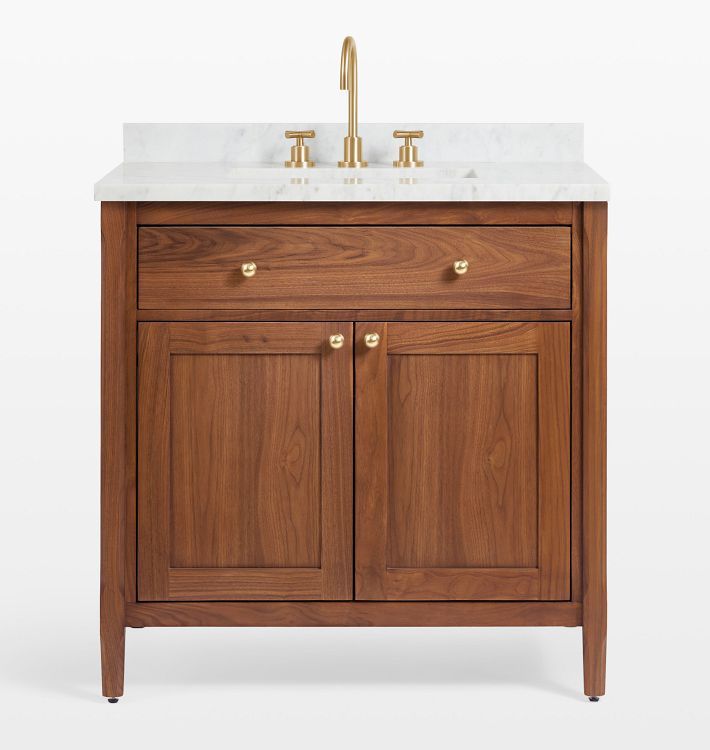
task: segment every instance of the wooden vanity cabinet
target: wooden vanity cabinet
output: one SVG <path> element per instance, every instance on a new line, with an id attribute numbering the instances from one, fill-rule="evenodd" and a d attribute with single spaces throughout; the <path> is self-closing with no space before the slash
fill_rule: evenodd
<path id="1" fill-rule="evenodd" d="M 104 696 L 122 696 L 125 627 L 198 625 L 251 626 L 583 625 L 585 694 L 604 694 L 606 623 L 605 576 L 605 293 L 606 204 L 356 204 L 102 203 L 102 466 L 101 635 Z M 467 273 L 454 273 L 456 260 L 468 260 Z M 256 274 L 244 276 L 241 264 L 256 263 Z"/>

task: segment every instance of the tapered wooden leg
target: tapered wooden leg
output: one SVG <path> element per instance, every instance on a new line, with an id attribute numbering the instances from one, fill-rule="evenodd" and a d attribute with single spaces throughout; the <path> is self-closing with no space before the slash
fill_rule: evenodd
<path id="1" fill-rule="evenodd" d="M 583 629 L 584 694 L 592 698 L 605 695 L 606 657 L 606 617 L 603 622 L 585 622 Z"/>
<path id="2" fill-rule="evenodd" d="M 123 624 L 109 622 L 101 623 L 101 657 L 102 679 L 102 695 L 109 698 L 116 698 L 123 695 L 124 683 L 125 635 L 125 629 Z"/>
<path id="3" fill-rule="evenodd" d="M 583 479 L 582 485 L 583 565 L 583 649 L 585 694 L 591 698 L 598 697 L 605 694 L 607 610 L 606 582 L 606 287 L 607 203 L 585 203 L 583 207 L 583 271 L 584 275 L 583 312 L 583 407 L 582 411 L 583 433 L 582 443 Z"/>

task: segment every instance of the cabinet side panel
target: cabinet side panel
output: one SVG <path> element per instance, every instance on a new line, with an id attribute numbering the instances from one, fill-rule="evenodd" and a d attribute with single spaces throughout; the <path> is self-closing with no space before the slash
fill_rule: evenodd
<path id="1" fill-rule="evenodd" d="M 607 607 L 606 598 L 606 340 L 607 333 L 606 312 L 606 263 L 607 203 L 586 203 L 584 207 L 583 259 L 584 277 L 583 415 L 583 610 L 585 694 L 592 696 L 604 695 L 605 690 L 606 630 Z"/>
<path id="2" fill-rule="evenodd" d="M 126 548 L 126 524 L 127 508 L 135 499 L 135 309 L 129 288 L 134 281 L 136 234 L 135 203 L 102 203 L 101 216 L 102 263 L 101 366 L 101 542 L 100 623 L 103 694 L 110 697 L 122 695 L 125 641 L 125 602 L 128 594 L 132 598 L 133 587 L 127 588 L 126 573 L 134 570 L 132 563 L 127 563 Z"/>

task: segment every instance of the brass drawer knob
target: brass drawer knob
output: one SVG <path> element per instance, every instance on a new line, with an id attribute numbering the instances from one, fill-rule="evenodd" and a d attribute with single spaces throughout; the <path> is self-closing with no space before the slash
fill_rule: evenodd
<path id="1" fill-rule="evenodd" d="M 257 269 L 256 263 L 252 262 L 246 262 L 241 265 L 241 271 L 244 277 L 249 278 L 253 277 L 256 273 Z"/>
<path id="2" fill-rule="evenodd" d="M 454 262 L 453 267 L 454 272 L 458 275 L 466 274 L 469 268 L 469 264 L 467 260 L 463 259 L 462 260 L 458 260 Z"/>
<path id="3" fill-rule="evenodd" d="M 364 341 L 365 345 L 369 348 L 374 348 L 378 346 L 380 342 L 380 335 L 377 333 L 369 333 L 364 336 Z"/>
<path id="4" fill-rule="evenodd" d="M 332 348 L 337 350 L 343 347 L 345 340 L 345 336 L 339 333 L 335 333 L 329 337 L 329 343 Z"/>

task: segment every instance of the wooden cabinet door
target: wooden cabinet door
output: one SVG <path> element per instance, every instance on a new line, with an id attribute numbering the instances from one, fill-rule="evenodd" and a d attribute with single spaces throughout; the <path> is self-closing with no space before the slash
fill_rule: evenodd
<path id="1" fill-rule="evenodd" d="M 537 323 L 364 323 L 356 325 L 356 598 L 364 600 L 562 600 L 570 597 L 570 323 Z M 379 333 L 379 345 L 368 349 L 365 336 Z"/>
<path id="2" fill-rule="evenodd" d="M 140 600 L 325 600 L 352 599 L 352 323 L 143 323 L 139 325 L 138 462 L 138 589 Z M 338 350 L 329 345 L 330 335 L 342 333 L 345 344 Z"/>

